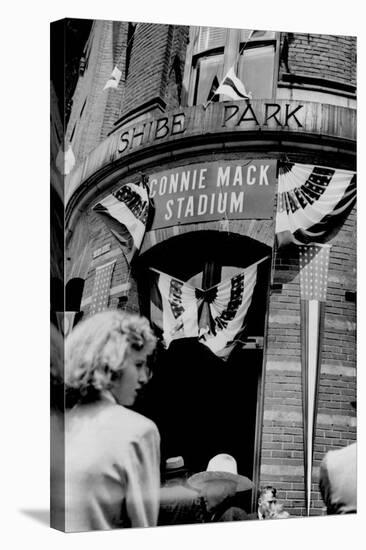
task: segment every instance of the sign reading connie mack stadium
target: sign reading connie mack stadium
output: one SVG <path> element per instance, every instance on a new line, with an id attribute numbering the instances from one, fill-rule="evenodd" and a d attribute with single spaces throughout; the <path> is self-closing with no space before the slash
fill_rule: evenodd
<path id="1" fill-rule="evenodd" d="M 224 218 L 231 219 L 269 219 L 273 217 L 273 200 L 276 187 L 276 160 L 267 160 L 233 161 L 227 162 L 223 161 L 194 164 L 152 174 L 149 179 L 150 197 L 153 201 L 155 212 L 151 229 L 156 229 L 180 224 L 216 220 Z"/>

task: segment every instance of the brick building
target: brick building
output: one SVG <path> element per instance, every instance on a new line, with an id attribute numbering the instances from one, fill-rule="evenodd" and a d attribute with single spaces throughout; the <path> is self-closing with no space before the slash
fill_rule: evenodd
<path id="1" fill-rule="evenodd" d="M 302 365 L 299 255 L 297 247 L 277 248 L 275 236 L 276 189 L 280 162 L 351 171 L 356 170 L 356 41 L 355 37 L 196 27 L 94 20 L 82 54 L 65 139 L 71 146 L 77 162 L 66 179 L 66 310 L 76 312 L 73 323 L 95 311 L 96 303 L 109 308 L 121 308 L 150 315 L 148 273 L 150 266 L 184 281 L 199 280 L 209 286 L 243 269 L 259 258 L 270 257 L 258 270 L 258 279 L 247 321 L 247 329 L 222 377 L 221 389 L 209 384 L 210 398 L 191 396 L 197 408 L 194 415 L 182 410 L 193 440 L 182 450 L 161 425 L 166 453 L 183 454 L 192 469 L 204 469 L 210 453 L 228 451 L 237 458 L 240 473 L 252 478 L 256 486 L 274 484 L 290 515 L 306 515 L 304 476 L 304 422 L 302 404 Z M 310 515 L 321 515 L 324 507 L 318 489 L 319 462 L 326 451 L 348 445 L 356 439 L 356 416 L 351 404 L 356 398 L 356 215 L 355 206 L 337 219 L 324 241 L 331 246 L 314 442 Z M 145 235 L 135 267 L 131 271 L 117 241 L 92 206 L 127 182 L 139 182 L 142 174 L 148 177 L 157 209 L 161 205 L 159 224 L 155 221 Z M 177 204 L 165 189 L 169 178 L 183 178 L 182 173 L 213 174 L 221 170 L 221 182 L 231 190 L 218 205 L 192 212 L 188 204 L 190 190 L 182 194 Z M 231 101 L 213 92 L 233 64 L 252 97 L 250 101 Z M 243 215 L 238 215 L 239 195 L 224 174 L 234 172 L 239 166 L 246 181 Z M 217 447 L 210 440 L 195 463 L 200 430 L 211 422 L 215 422 Z M 99 303 L 95 282 L 97 269 L 112 263 L 106 295 Z M 104 88 L 115 66 L 122 73 L 117 87 Z M 190 406 L 174 386 L 172 392 L 182 408 Z M 260 173 L 267 174 L 271 184 L 260 187 L 258 179 Z M 174 429 L 184 431 L 178 417 Z M 203 397 L 206 385 L 201 380 L 199 388 Z M 248 506 L 256 506 L 255 491 Z M 258 177 L 251 187 L 250 176 Z M 165 414 L 173 404 L 166 402 Z"/>

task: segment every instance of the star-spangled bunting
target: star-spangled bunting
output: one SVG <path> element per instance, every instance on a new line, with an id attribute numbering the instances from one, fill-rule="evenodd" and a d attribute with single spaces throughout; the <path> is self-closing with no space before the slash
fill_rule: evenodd
<path id="1" fill-rule="evenodd" d="M 306 244 L 322 242 L 333 229 L 338 217 L 345 214 L 354 205 L 356 197 L 356 176 L 354 172 L 304 164 L 286 163 L 280 163 L 277 200 L 276 231 L 277 242 L 279 247 L 289 244 Z"/>
<path id="2" fill-rule="evenodd" d="M 108 228 L 118 241 L 125 256 L 130 264 L 135 254 L 140 248 L 145 232 L 150 206 L 148 186 L 142 181 L 141 184 L 129 183 L 125 184 L 116 191 L 100 201 L 97 205 L 94 206 L 93 210 L 100 215 Z"/>
<path id="3" fill-rule="evenodd" d="M 205 290 L 194 287 L 178 279 L 153 269 L 154 274 L 151 292 L 151 320 L 162 332 L 164 342 L 167 348 L 172 340 L 188 337 L 197 337 L 199 341 L 207 346 L 217 355 L 223 358 L 227 357 L 235 344 L 235 340 L 243 330 L 247 313 L 252 301 L 253 292 L 257 281 L 257 266 L 268 258 L 264 258 L 234 276 L 217 284 Z"/>
<path id="4" fill-rule="evenodd" d="M 322 341 L 327 284 L 330 249 L 329 245 L 316 244 L 299 246 L 301 314 L 301 354 L 302 384 L 304 455 L 304 463 L 305 495 L 307 515 L 310 515 L 312 472 L 312 463 L 317 411 L 317 400 L 321 361 Z"/>
<path id="5" fill-rule="evenodd" d="M 92 295 L 92 299 L 90 311 L 90 315 L 94 314 L 101 311 L 108 309 L 108 305 L 110 296 L 110 291 L 112 275 L 114 268 L 115 264 L 115 260 L 114 260 L 96 268 L 93 290 Z"/>

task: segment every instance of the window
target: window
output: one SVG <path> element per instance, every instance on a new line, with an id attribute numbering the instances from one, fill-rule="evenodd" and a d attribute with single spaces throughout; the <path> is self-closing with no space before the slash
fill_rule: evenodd
<path id="1" fill-rule="evenodd" d="M 271 31 L 255 31 L 206 27 L 191 27 L 190 45 L 187 54 L 184 82 L 187 93 L 187 105 L 203 104 L 209 101 L 225 100 L 224 96 L 213 95 L 216 89 L 230 68 L 234 67 L 235 73 L 244 84 L 247 91 L 251 93 L 253 99 L 272 99 L 274 95 L 277 60 L 276 53 L 278 49 L 278 33 Z"/>
<path id="2" fill-rule="evenodd" d="M 194 104 L 200 104 L 204 103 L 208 100 L 219 84 L 218 74 L 220 71 L 223 60 L 223 55 L 214 55 L 205 57 L 199 58 L 197 62 L 196 72 L 197 72 L 195 87 L 195 97 Z"/>

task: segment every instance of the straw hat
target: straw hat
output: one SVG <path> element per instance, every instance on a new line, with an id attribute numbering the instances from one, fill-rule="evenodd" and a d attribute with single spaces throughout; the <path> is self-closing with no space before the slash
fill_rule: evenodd
<path id="1" fill-rule="evenodd" d="M 181 473 L 185 473 L 187 472 L 187 468 L 185 467 L 184 460 L 182 456 L 177 456 L 175 457 L 171 457 L 166 460 L 165 465 L 165 476 L 168 477 Z"/>
<path id="2" fill-rule="evenodd" d="M 194 488 L 200 490 L 209 482 L 218 481 L 233 481 L 237 484 L 236 489 L 237 492 L 244 491 L 252 489 L 253 485 L 252 481 L 248 478 L 237 473 L 237 464 L 235 458 L 228 454 L 223 453 L 215 456 L 209 461 L 206 471 L 197 473 L 192 476 L 188 479 L 188 483 Z"/>

